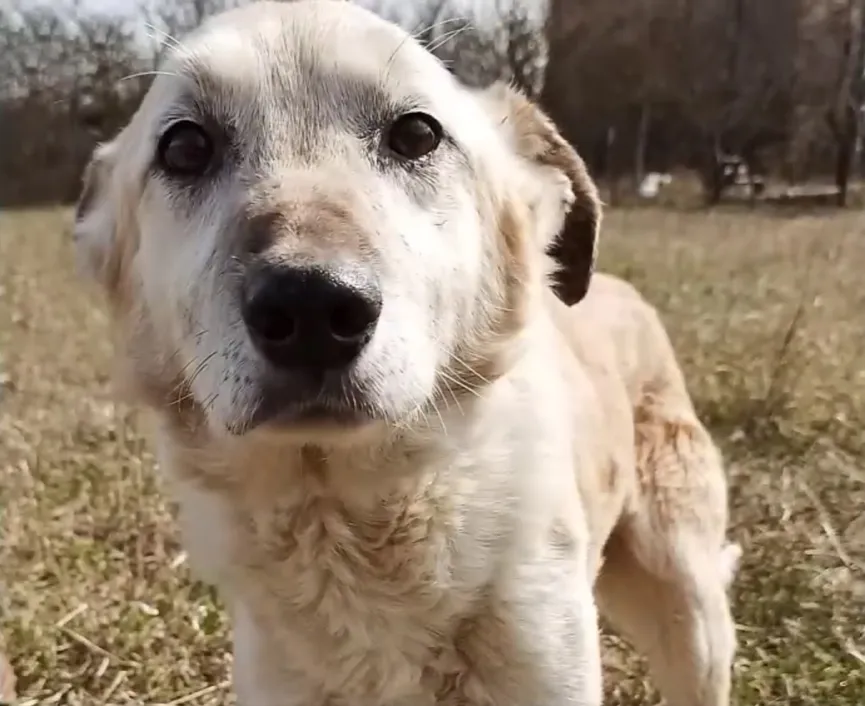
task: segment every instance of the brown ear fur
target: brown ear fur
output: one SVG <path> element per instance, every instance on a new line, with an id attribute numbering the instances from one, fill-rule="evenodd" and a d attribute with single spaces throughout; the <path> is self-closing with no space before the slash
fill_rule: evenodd
<path id="1" fill-rule="evenodd" d="M 73 231 L 79 267 L 86 275 L 95 280 L 106 290 L 112 305 L 124 306 L 126 298 L 125 286 L 132 257 L 137 246 L 137 239 L 131 214 L 126 212 L 131 206 L 120 194 L 121 188 L 114 170 L 117 148 L 116 143 L 107 143 L 97 147 L 82 176 L 82 190 L 76 207 Z"/>
<path id="2" fill-rule="evenodd" d="M 114 149 L 111 143 L 97 146 L 83 173 L 81 189 L 74 216 L 73 236 L 79 267 L 84 274 L 96 280 L 101 284 L 107 285 L 110 278 L 109 265 L 116 238 L 115 232 L 117 225 L 110 196 Z"/>
<path id="3" fill-rule="evenodd" d="M 559 297 L 569 304 L 579 302 L 586 294 L 597 256 L 597 243 L 602 215 L 601 204 L 596 186 L 589 175 L 585 164 L 575 150 L 562 136 L 546 114 L 519 91 L 503 83 L 498 83 L 485 90 L 485 96 L 492 105 L 518 154 L 532 164 L 540 168 L 537 173 L 538 178 L 548 180 L 549 184 L 543 187 L 545 204 L 535 210 L 552 209 L 557 212 L 550 222 L 554 231 L 546 235 L 546 250 L 559 267 L 554 274 L 554 288 Z M 568 188 L 563 193 L 561 185 L 552 174 L 556 174 L 567 181 Z"/>
<path id="4" fill-rule="evenodd" d="M 597 239 L 600 222 L 600 218 L 587 217 L 585 212 L 575 208 L 567 214 L 563 229 L 547 252 L 559 266 L 553 274 L 553 288 L 558 297 L 570 306 L 582 300 L 587 293 L 597 258 Z"/>

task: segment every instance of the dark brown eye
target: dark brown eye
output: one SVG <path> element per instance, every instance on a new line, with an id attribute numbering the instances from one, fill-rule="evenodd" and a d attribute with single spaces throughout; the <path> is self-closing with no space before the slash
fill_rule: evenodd
<path id="1" fill-rule="evenodd" d="M 160 138 L 157 147 L 157 155 L 161 168 L 168 174 L 172 176 L 202 176 L 207 170 L 214 158 L 214 146 L 212 140 L 203 127 L 194 122 L 183 120 L 170 125 Z"/>
<path id="2" fill-rule="evenodd" d="M 410 160 L 417 160 L 433 152 L 439 145 L 442 135 L 442 127 L 434 118 L 427 114 L 420 112 L 414 112 L 402 115 L 391 124 L 386 137 L 386 143 L 389 150 L 402 158 Z"/>

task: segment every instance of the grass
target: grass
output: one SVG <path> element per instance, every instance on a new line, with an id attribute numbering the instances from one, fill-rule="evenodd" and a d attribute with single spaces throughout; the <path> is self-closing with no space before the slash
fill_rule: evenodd
<path id="1" fill-rule="evenodd" d="M 858 283 L 865 264 L 865 220 L 855 213 L 788 218 L 757 212 L 688 213 L 652 210 L 611 211 L 602 244 L 602 267 L 631 279 L 662 310 L 701 413 L 726 451 L 731 479 L 732 533 L 745 547 L 744 567 L 733 589 L 740 644 L 736 668 L 736 704 L 860 706 L 865 700 L 865 306 L 865 286 Z M 152 459 L 132 412 L 113 403 L 110 385 L 110 350 L 101 303 L 76 280 L 64 211 L 0 214 L 0 636 L 18 673 L 22 704 L 230 704 L 227 623 L 211 591 L 190 578 L 168 509 L 155 484 Z M 609 703 L 644 704 L 655 698 L 640 663 L 610 635 L 606 654 Z"/>

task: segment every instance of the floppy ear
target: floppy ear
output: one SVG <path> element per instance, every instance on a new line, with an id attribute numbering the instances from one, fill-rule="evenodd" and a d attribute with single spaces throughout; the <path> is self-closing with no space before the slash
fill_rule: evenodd
<path id="1" fill-rule="evenodd" d="M 483 96 L 509 142 L 528 168 L 519 192 L 527 198 L 534 215 L 542 246 L 559 266 L 554 275 L 554 287 L 558 296 L 570 305 L 585 297 L 596 261 L 598 237 L 602 213 L 597 187 L 589 175 L 584 162 L 570 144 L 562 137 L 549 117 L 523 94 L 505 83 L 496 83 L 484 91 Z"/>
<path id="2" fill-rule="evenodd" d="M 121 205 L 117 200 L 118 188 L 114 171 L 117 150 L 115 142 L 98 145 L 83 173 L 81 191 L 75 211 L 73 233 L 78 264 L 81 271 L 111 291 L 117 287 L 120 278 L 124 260 L 118 231 Z"/>

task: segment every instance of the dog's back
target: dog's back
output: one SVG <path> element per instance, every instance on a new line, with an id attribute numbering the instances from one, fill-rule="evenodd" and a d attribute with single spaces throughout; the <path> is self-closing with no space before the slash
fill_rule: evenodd
<path id="1" fill-rule="evenodd" d="M 626 416 L 616 413 L 617 424 L 630 417 L 634 427 L 637 461 L 637 494 L 627 512 L 661 514 L 655 521 L 666 524 L 690 514 L 696 502 L 700 506 L 702 527 L 721 539 L 725 530 L 727 519 L 726 485 L 721 458 L 713 441 L 697 416 L 669 337 L 657 312 L 634 287 L 622 280 L 606 274 L 596 274 L 585 300 L 568 309 L 566 334 L 576 354 L 593 378 L 593 383 L 606 391 L 602 396 L 608 406 L 610 398 L 625 391 L 633 414 Z"/>
<path id="2" fill-rule="evenodd" d="M 603 614 L 647 655 L 659 686 L 672 704 L 727 704 L 729 692 L 729 665 L 736 641 L 725 592 L 735 572 L 740 553 L 738 545 L 726 543 L 727 487 L 721 456 L 707 430 L 698 419 L 669 338 L 656 310 L 630 284 L 609 275 L 595 274 L 585 299 L 570 308 L 550 297 L 560 329 L 596 391 L 599 414 L 597 433 L 610 444 L 600 464 L 578 466 L 580 475 L 594 470 L 594 478 L 577 478 L 593 531 L 593 546 L 600 553 L 597 597 Z M 626 439 L 629 425 L 633 434 L 634 461 L 628 465 L 627 449 L 616 446 Z"/>

